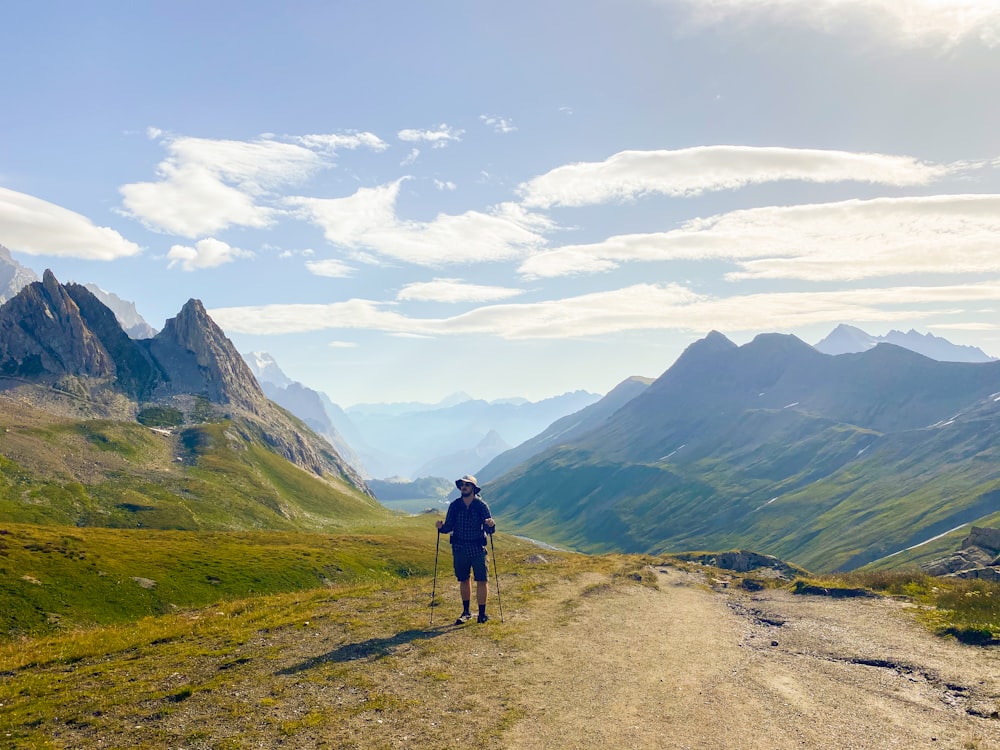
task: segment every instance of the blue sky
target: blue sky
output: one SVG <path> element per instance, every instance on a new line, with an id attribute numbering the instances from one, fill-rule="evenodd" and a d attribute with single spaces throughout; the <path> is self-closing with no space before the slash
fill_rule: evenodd
<path id="1" fill-rule="evenodd" d="M 190 298 L 199 298 L 241 352 L 268 351 L 288 375 L 340 402 L 436 401 L 458 390 L 486 399 L 520 396 L 534 400 L 580 388 L 603 394 L 629 375 L 659 376 L 690 343 L 715 329 L 741 344 L 760 332 L 790 332 L 813 344 L 843 321 L 876 335 L 915 328 L 1000 356 L 1000 2 L 967 0 L 564 0 L 521 2 L 39 2 L 7 7 L 0 39 L 6 60 L 0 73 L 0 244 L 38 274 L 48 267 L 60 281 L 93 282 L 129 301 L 157 329 Z"/>

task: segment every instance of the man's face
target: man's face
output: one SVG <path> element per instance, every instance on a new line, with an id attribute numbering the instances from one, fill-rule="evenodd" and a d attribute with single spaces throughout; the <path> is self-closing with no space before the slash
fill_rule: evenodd
<path id="1" fill-rule="evenodd" d="M 471 483 L 467 482 L 463 482 L 459 484 L 459 488 L 462 495 L 464 497 L 474 494 L 475 490 L 475 486 Z"/>

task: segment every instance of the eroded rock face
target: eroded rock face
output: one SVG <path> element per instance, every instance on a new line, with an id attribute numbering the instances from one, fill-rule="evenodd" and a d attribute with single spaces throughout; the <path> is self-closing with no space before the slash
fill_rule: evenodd
<path id="1" fill-rule="evenodd" d="M 41 282 L 30 283 L 0 309 L 0 373 L 17 377 L 24 377 L 77 375 L 98 378 L 112 378 L 117 372 L 114 360 L 97 336 L 84 321 L 79 307 L 70 294 L 55 278 L 51 271 L 46 270 Z"/>
<path id="2" fill-rule="evenodd" d="M 167 377 L 166 389 L 175 392 L 191 392 L 203 395 L 213 403 L 234 404 L 253 413 L 259 413 L 266 398 L 249 367 L 219 326 L 212 320 L 199 300 L 191 299 L 183 307 L 176 317 L 169 319 L 161 332 L 149 340 L 150 351 L 163 369 Z"/>
<path id="3" fill-rule="evenodd" d="M 964 570 L 990 565 L 993 560 L 993 555 L 979 547 L 969 546 L 945 558 L 939 559 L 921 566 L 922 570 L 930 575 L 939 576 L 952 574 Z"/>
<path id="4" fill-rule="evenodd" d="M 921 570 L 930 575 L 980 579 L 996 581 L 1000 579 L 1000 538 L 1000 529 L 985 527 L 973 527 L 967 537 L 963 540 L 961 549 L 950 555 L 921 565 Z"/>
<path id="5" fill-rule="evenodd" d="M 994 556 L 1000 554 L 1000 529 L 996 528 L 980 527 L 973 527 L 969 535 L 963 542 L 963 548 L 975 546 L 992 552 Z"/>

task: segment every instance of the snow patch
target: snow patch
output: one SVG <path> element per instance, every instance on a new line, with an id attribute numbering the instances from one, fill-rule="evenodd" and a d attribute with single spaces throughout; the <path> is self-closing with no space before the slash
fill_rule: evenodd
<path id="1" fill-rule="evenodd" d="M 756 508 L 754 512 L 758 511 L 763 508 L 771 504 L 777 500 L 779 496 L 775 496 L 763 504 Z"/>
<path id="2" fill-rule="evenodd" d="M 657 461 L 662 461 L 670 458 L 681 449 L 687 445 L 683 444 L 677 448 L 673 451 L 657 459 Z"/>
<path id="3" fill-rule="evenodd" d="M 968 525 L 969 524 L 961 524 L 947 531 L 927 539 L 914 545 L 890 554 L 880 559 L 887 559 L 904 552 L 913 550 L 937 540 L 947 535 L 959 530 Z"/>

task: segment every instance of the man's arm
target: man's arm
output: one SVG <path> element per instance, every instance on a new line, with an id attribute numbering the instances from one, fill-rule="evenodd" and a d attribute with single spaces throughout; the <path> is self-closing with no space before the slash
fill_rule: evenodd
<path id="1" fill-rule="evenodd" d="M 444 522 L 438 521 L 436 525 L 439 533 L 450 533 L 453 529 L 455 521 L 453 510 L 453 505 L 450 504 Z"/>

